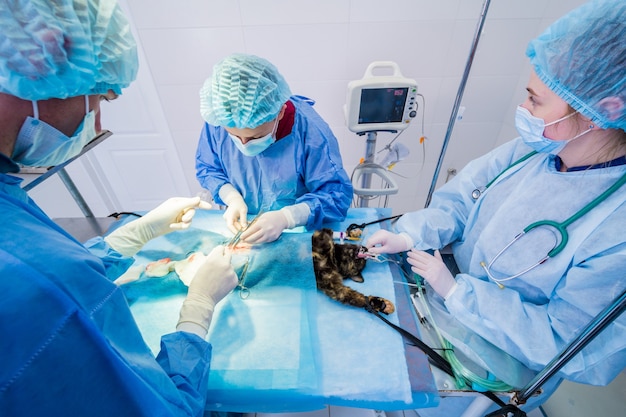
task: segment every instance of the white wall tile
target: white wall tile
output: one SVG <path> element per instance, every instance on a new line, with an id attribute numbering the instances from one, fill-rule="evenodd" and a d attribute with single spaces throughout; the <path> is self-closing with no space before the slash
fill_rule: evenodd
<path id="1" fill-rule="evenodd" d="M 329 125 L 345 126 L 345 120 L 343 106 L 346 96 L 347 86 L 347 82 L 340 80 L 329 80 L 325 81 L 309 80 L 299 80 L 289 83 L 293 94 L 302 95 L 310 98 L 316 101 L 314 108 Z"/>
<path id="2" fill-rule="evenodd" d="M 156 29 L 173 28 L 215 27 L 224 26 L 236 26 L 242 24 L 239 9 L 239 1 L 235 0 L 185 0 L 181 1 L 173 0 L 128 0 L 129 9 L 133 15 L 135 26 L 140 29 L 152 28 Z"/>
<path id="3" fill-rule="evenodd" d="M 348 22 L 350 0 L 327 0 L 305 1 L 281 0 L 262 1 L 254 0 L 240 0 L 242 21 L 243 25 L 280 25 L 289 24 L 294 25 L 320 23 L 333 23 Z"/>
<path id="4" fill-rule="evenodd" d="M 472 77 L 467 85 L 462 105 L 466 108 L 463 117 L 463 121 L 470 123 L 475 122 L 499 122 L 504 121 L 511 101 L 511 95 L 515 90 L 518 84 L 519 76 L 493 76 L 489 77 Z"/>
<path id="5" fill-rule="evenodd" d="M 528 42 L 539 33 L 540 19 L 501 19 L 499 20 L 491 20 L 486 23 L 480 41 L 472 69 L 472 75 L 519 75 L 521 66 L 528 60 L 525 53 Z"/>
<path id="6" fill-rule="evenodd" d="M 564 1 L 554 0 L 550 0 L 548 3 L 543 15 L 547 20 L 546 27 L 553 21 L 567 13 L 577 7 L 583 4 L 588 2 L 588 0 L 570 0 Z"/>
<path id="7" fill-rule="evenodd" d="M 369 64 L 374 61 L 382 61 L 387 60 L 397 62 L 404 76 L 411 78 L 441 75 L 444 70 L 446 56 L 448 55 L 448 47 L 452 40 L 454 20 L 440 22 L 430 21 L 425 22 L 409 21 L 376 23 L 375 27 L 368 23 L 354 23 L 350 25 L 348 52 L 349 72 L 360 79 Z"/>
<path id="8" fill-rule="evenodd" d="M 324 80 L 345 79 L 346 70 L 347 38 L 348 33 L 347 24 L 322 24 L 318 25 L 282 25 L 245 27 L 244 32 L 246 47 L 246 52 L 256 54 L 270 60 L 290 83 L 300 80 Z"/>
<path id="9" fill-rule="evenodd" d="M 483 12 L 486 0 L 464 0 L 460 2 L 459 8 L 457 14 L 457 19 L 470 19 L 473 21 L 478 21 Z M 492 7 L 493 1 L 489 2 L 489 7 L 486 12 L 486 16 L 491 16 L 492 11 Z M 511 0 L 505 0 L 506 3 Z"/>
<path id="10" fill-rule="evenodd" d="M 160 98 L 169 126 L 172 131 L 177 131 L 189 129 L 194 126 L 199 130 L 204 122 L 200 114 L 200 110 L 199 106 L 200 100 L 199 92 L 201 84 L 187 84 L 185 85 L 160 85 L 158 88 Z"/>
<path id="11" fill-rule="evenodd" d="M 388 0 L 383 3 L 379 0 L 351 0 L 351 21 L 356 22 L 370 22 L 414 20 L 427 21 L 446 19 L 455 19 L 461 0 L 440 0 L 436 1 L 428 0 Z M 375 25 L 372 30 L 376 29 Z"/>
<path id="12" fill-rule="evenodd" d="M 496 19 L 520 19 L 535 18 L 544 15 L 545 10 L 550 2 L 545 0 L 527 0 L 523 2 L 512 0 L 498 0 L 496 1 L 491 1 L 489 7 L 487 15 L 491 18 Z"/>
<path id="13" fill-rule="evenodd" d="M 140 32 L 141 40 L 156 84 L 177 84 L 202 83 L 209 75 L 215 63 L 231 53 L 244 51 L 244 43 L 241 29 L 236 27 L 228 28 L 192 28 L 180 29 L 144 30 Z"/>

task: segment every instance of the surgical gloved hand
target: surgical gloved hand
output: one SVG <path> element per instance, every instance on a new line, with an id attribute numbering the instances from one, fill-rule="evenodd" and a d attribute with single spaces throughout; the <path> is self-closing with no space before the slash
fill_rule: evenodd
<path id="1" fill-rule="evenodd" d="M 413 249 L 407 253 L 407 261 L 411 266 L 411 270 L 425 279 L 436 292 L 445 299 L 449 296 L 456 287 L 456 282 L 454 278 L 443 261 L 439 251 L 435 251 L 434 256 L 426 252 Z"/>
<path id="2" fill-rule="evenodd" d="M 366 241 L 365 245 L 368 249 L 368 252 L 375 254 L 392 254 L 406 251 L 410 249 L 414 246 L 414 242 L 408 234 L 404 233 L 397 234 L 384 230 L 378 230 Z"/>
<path id="3" fill-rule="evenodd" d="M 242 196 L 234 189 L 226 198 L 224 201 L 227 205 L 227 208 L 223 216 L 226 221 L 227 226 L 232 233 L 236 233 L 241 229 L 247 226 L 247 218 L 248 208 Z"/>
<path id="4" fill-rule="evenodd" d="M 231 264 L 231 254 L 225 250 L 224 246 L 220 245 L 212 250 L 198 269 L 189 285 L 188 293 L 181 308 L 176 330 L 194 333 L 203 338 L 207 334 L 216 304 L 226 296 L 238 284 L 238 278 Z"/>
<path id="5" fill-rule="evenodd" d="M 167 200 L 157 207 L 140 218 L 122 226 L 111 233 L 104 239 L 113 249 L 126 256 L 134 256 L 149 240 L 175 230 L 187 229 L 190 225 L 196 208 L 205 209 L 211 208 L 211 204 L 202 200 L 198 197 L 187 198 L 181 197 L 175 197 Z"/>
<path id="6" fill-rule="evenodd" d="M 279 237 L 284 229 L 288 228 L 289 224 L 289 220 L 283 209 L 275 211 L 270 211 L 261 215 L 241 236 L 242 240 L 248 243 L 258 243 L 273 242 Z"/>

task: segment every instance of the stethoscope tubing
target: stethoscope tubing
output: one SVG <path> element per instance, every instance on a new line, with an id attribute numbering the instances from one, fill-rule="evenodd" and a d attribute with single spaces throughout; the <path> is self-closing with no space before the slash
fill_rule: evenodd
<path id="1" fill-rule="evenodd" d="M 557 230 L 560 236 L 560 242 L 548 253 L 547 258 L 540 262 L 543 263 L 548 258 L 552 258 L 558 254 L 564 249 L 568 242 L 569 238 L 567 227 L 576 221 L 597 206 L 626 183 L 626 173 L 610 187 L 567 219 L 560 223 L 552 220 L 540 220 L 530 224 L 523 229 L 523 232 L 517 235 L 508 247 L 515 241 L 516 241 L 524 234 L 535 228 L 543 226 L 551 227 Z M 537 153 L 536 151 L 532 151 L 510 165 L 501 172 L 482 189 L 476 189 L 472 192 L 472 196 L 475 200 L 502 175 L 511 168 L 525 161 Z"/>

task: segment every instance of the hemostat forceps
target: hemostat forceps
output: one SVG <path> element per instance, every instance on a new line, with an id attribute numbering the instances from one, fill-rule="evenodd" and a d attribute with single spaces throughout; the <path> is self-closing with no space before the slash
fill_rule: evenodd
<path id="1" fill-rule="evenodd" d="M 239 294 L 241 299 L 245 299 L 244 300 L 248 298 L 250 294 L 250 290 L 249 288 L 245 286 L 245 279 L 249 264 L 249 258 L 247 258 L 238 281 L 238 287 L 240 288 L 240 292 Z"/>
<path id="2" fill-rule="evenodd" d="M 263 213 L 261 210 L 255 217 L 254 217 L 252 221 L 248 223 L 246 227 L 241 228 L 228 243 L 226 246 L 229 249 L 234 249 L 240 241 L 241 239 L 241 235 L 251 227 Z"/>

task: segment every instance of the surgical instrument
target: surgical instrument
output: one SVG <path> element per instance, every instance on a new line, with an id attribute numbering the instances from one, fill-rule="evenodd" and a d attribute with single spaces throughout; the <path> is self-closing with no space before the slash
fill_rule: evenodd
<path id="1" fill-rule="evenodd" d="M 393 220 L 399 218 L 402 214 L 397 215 L 381 219 L 366 223 L 358 224 L 354 223 L 349 225 L 346 231 L 349 238 L 351 239 L 356 238 L 356 239 L 360 238 L 364 228 L 367 226 L 378 223 L 388 220 Z"/>
<path id="2" fill-rule="evenodd" d="M 245 227 L 241 228 L 228 243 L 226 247 L 230 249 L 234 249 L 240 241 L 241 239 L 241 235 L 251 227 L 263 213 L 263 211 L 260 211 L 253 219 L 252 221 L 248 223 Z"/>
<path id="3" fill-rule="evenodd" d="M 238 286 L 240 289 L 240 298 L 244 300 L 248 298 L 250 294 L 250 289 L 244 285 L 250 259 L 246 257 L 246 261 L 244 265 L 240 276 L 238 282 Z"/>

